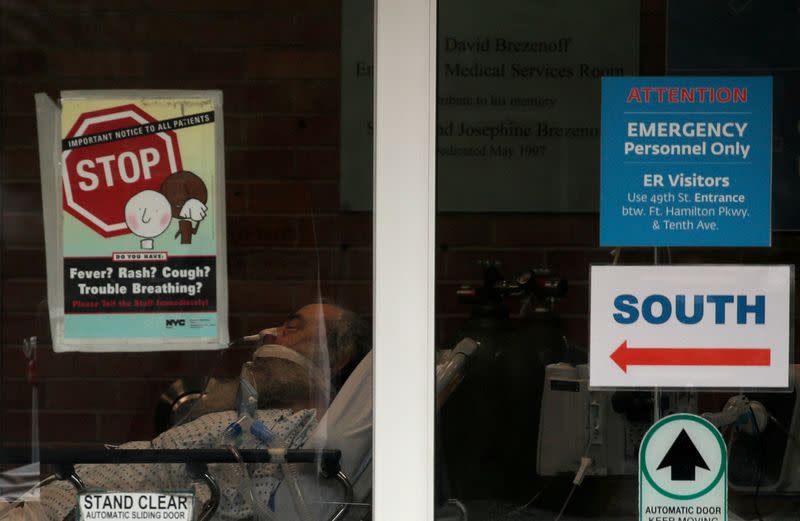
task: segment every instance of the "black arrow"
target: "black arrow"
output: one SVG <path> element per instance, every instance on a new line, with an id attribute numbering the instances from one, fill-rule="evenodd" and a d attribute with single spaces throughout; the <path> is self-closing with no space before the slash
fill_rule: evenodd
<path id="1" fill-rule="evenodd" d="M 683 428 L 657 468 L 659 470 L 664 468 L 671 467 L 671 481 L 695 481 L 696 466 L 709 471 L 709 468 L 689 436 Z"/>

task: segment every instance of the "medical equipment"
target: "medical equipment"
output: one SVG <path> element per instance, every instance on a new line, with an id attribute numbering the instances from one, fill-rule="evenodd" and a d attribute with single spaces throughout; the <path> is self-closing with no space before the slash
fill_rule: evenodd
<path id="1" fill-rule="evenodd" d="M 776 495 L 795 495 L 800 494 L 800 421 L 800 401 L 797 396 L 800 374 L 800 364 L 792 366 L 793 386 L 791 392 L 776 393 L 754 392 L 732 397 L 720 413 L 705 415 L 713 423 L 726 423 L 733 426 L 729 448 L 729 479 L 732 490 L 746 492 Z"/>
<path id="2" fill-rule="evenodd" d="M 462 286 L 457 291 L 458 301 L 471 307 L 470 318 L 458 329 L 457 338 L 472 338 L 481 345 L 471 356 L 463 381 L 444 404 L 437 398 L 440 409 L 437 439 L 447 440 L 436 449 L 439 500 L 453 497 L 466 500 L 490 497 L 519 501 L 528 499 L 538 480 L 535 472 L 540 400 L 545 366 L 573 354 L 566 353 L 563 329 L 552 307 L 567 290 L 567 283 L 549 270 L 533 269 L 509 279 L 504 278 L 498 263 L 483 262 L 481 266 L 483 270 L 483 283 L 480 287 Z M 512 315 L 510 306 L 519 306 L 519 312 Z M 573 355 L 580 362 L 581 353 Z M 471 454 L 474 458 L 465 458 L 463 454 Z"/>
<path id="3" fill-rule="evenodd" d="M 311 516 L 302 491 L 296 466 L 283 460 L 282 456 L 288 445 L 265 425 L 255 418 L 258 405 L 258 392 L 252 369 L 253 362 L 246 362 L 242 366 L 237 397 L 237 412 L 240 419 L 226 429 L 224 437 L 231 438 L 227 433 L 234 433 L 239 440 L 243 434 L 243 430 L 253 436 L 271 450 L 271 457 L 280 463 L 286 485 L 289 489 L 298 517 L 303 521 L 311 521 Z M 253 493 L 249 474 L 242 463 L 242 469 L 246 478 L 247 490 L 245 491 L 252 504 L 253 511 L 258 513 L 260 519 L 272 520 L 272 516 L 268 512 L 255 498 Z M 235 455 L 239 453 L 234 445 L 229 445 Z M 258 352 L 253 358 L 257 358 Z"/>
<path id="4" fill-rule="evenodd" d="M 589 455 L 593 461 L 586 475 L 635 475 L 638 471 L 638 449 L 645 433 L 652 423 L 652 415 L 655 405 L 662 416 L 680 412 L 699 414 L 698 393 L 682 391 L 661 392 L 660 404 L 653 404 L 654 393 L 645 391 L 590 391 L 588 387 L 588 365 L 551 364 L 546 368 L 537 457 L 537 472 L 544 476 L 573 475 L 580 465 L 583 447 L 589 446 Z M 800 432 L 800 402 L 798 392 L 800 365 L 792 365 L 794 387 L 791 392 L 750 393 L 731 396 L 720 412 L 706 412 L 701 414 L 721 429 L 731 427 L 729 447 L 729 481 L 731 489 L 738 492 L 786 495 L 800 494 L 800 440 L 795 433 Z"/>
<path id="5" fill-rule="evenodd" d="M 653 393 L 636 391 L 589 391 L 588 365 L 582 364 L 575 366 L 565 363 L 549 364 L 545 370 L 540 419 L 536 470 L 541 476 L 572 475 L 578 470 L 586 447 L 593 463 L 586 471 L 586 475 L 634 475 L 638 470 L 638 448 L 645 433 L 652 423 Z M 661 392 L 661 402 L 657 405 L 662 415 L 684 412 L 697 413 L 697 394 L 692 392 Z"/>
<path id="6" fill-rule="evenodd" d="M 460 341 L 453 350 L 448 361 L 437 367 L 436 372 L 436 402 L 438 410 L 446 402 L 450 395 L 463 380 L 466 367 L 470 357 L 475 353 L 479 346 L 479 344 L 469 337 Z"/>
<path id="7" fill-rule="evenodd" d="M 247 418 L 243 415 L 238 421 L 231 424 L 226 428 L 221 437 L 220 445 L 227 448 L 236 459 L 242 475 L 238 492 L 247 502 L 257 521 L 273 521 L 274 518 L 266 507 L 256 497 L 253 488 L 251 476 L 243 459 L 239 450 L 239 445 L 241 444 L 243 431 L 241 424 Z"/>

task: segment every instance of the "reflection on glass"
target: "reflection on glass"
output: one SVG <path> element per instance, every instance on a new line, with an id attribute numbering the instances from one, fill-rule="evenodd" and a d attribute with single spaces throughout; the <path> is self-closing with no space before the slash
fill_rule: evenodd
<path id="1" fill-rule="evenodd" d="M 796 182 L 797 105 L 787 95 L 794 80 L 788 66 L 797 60 L 796 7 L 736 2 L 657 2 L 532 2 L 503 1 L 489 5 L 439 4 L 437 149 L 438 175 L 436 339 L 437 343 L 436 514 L 441 519 L 499 520 L 524 519 L 630 519 L 639 517 L 639 448 L 648 429 L 660 418 L 679 413 L 702 415 L 715 425 L 728 448 L 728 519 L 789 519 L 796 515 L 800 488 L 796 472 L 800 447 L 800 405 L 795 388 L 789 393 L 652 390 L 589 390 L 589 276 L 591 264 L 794 264 L 794 231 L 775 232 L 770 249 L 599 248 L 598 226 L 600 167 L 600 78 L 613 76 L 714 75 L 773 75 L 775 88 L 773 118 L 773 178 L 784 188 Z M 797 207 L 792 190 L 774 191 L 774 213 L 788 230 Z M 705 468 L 677 469 L 677 478 L 700 477 Z M 768 39 L 762 27 L 776 26 Z M 671 475 L 670 465 L 658 471 Z"/>
<path id="2" fill-rule="evenodd" d="M 371 510 L 372 378 L 372 214 L 340 200 L 340 179 L 353 169 L 372 168 L 371 147 L 340 139 L 352 127 L 361 135 L 371 124 L 371 103 L 356 107 L 362 91 L 372 92 L 371 55 L 358 52 L 347 37 L 371 40 L 372 2 L 302 5 L 288 3 L 104 2 L 79 1 L 5 5 L 0 20 L 0 50 L 5 57 L 0 95 L 0 125 L 4 130 L 0 150 L 3 229 L 0 394 L 0 519 L 63 519 L 77 510 L 85 519 L 122 519 L 120 512 L 139 511 L 139 519 L 165 519 L 169 510 L 179 520 L 181 496 L 160 498 L 144 494 L 192 491 L 195 518 L 281 520 L 368 518 Z M 53 353 L 47 285 L 55 267 L 46 265 L 44 227 L 62 210 L 60 197 L 42 201 L 34 94 L 43 91 L 56 100 L 61 90 L 171 89 L 223 91 L 224 115 L 225 208 L 230 346 L 224 350 L 146 351 L 134 353 Z M 173 184 L 129 199 L 145 213 L 117 216 L 132 247 L 157 252 L 165 242 L 197 246 L 213 226 L 205 215 L 223 206 L 185 176 Z M 183 156 L 184 172 L 169 171 L 172 180 L 192 169 L 191 158 Z M 354 77 L 344 66 L 352 57 L 362 68 Z M 172 222 L 162 218 L 165 201 L 172 207 Z M 157 229 L 149 229 L 154 210 L 160 211 Z M 61 165 L 44 160 L 58 177 Z M 357 189 L 370 200 L 370 184 Z M 155 156 L 138 156 L 145 164 Z"/>

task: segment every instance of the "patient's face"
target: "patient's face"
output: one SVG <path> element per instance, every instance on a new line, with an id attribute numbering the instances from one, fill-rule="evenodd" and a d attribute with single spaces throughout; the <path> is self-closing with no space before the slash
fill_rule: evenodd
<path id="1" fill-rule="evenodd" d="M 312 381 L 306 369 L 290 361 L 277 358 L 256 358 L 253 363 L 253 372 L 259 394 L 259 408 L 265 409 L 289 407 L 294 409 L 317 408 L 319 415 L 324 412 L 326 403 L 322 400 L 318 382 Z M 275 335 L 268 335 L 264 329 L 261 334 L 265 344 L 278 344 L 296 351 L 308 359 L 315 365 L 325 358 L 320 357 L 320 349 L 326 336 L 325 322 L 340 318 L 343 312 L 342 308 L 329 304 L 312 304 L 303 307 L 288 316 L 284 323 L 278 328 Z M 236 408 L 235 398 L 239 383 L 237 378 L 222 382 L 216 382 L 214 387 L 208 389 L 205 397 L 194 407 L 188 420 L 210 412 Z"/>
<path id="2" fill-rule="evenodd" d="M 326 321 L 336 320 L 342 315 L 343 310 L 337 306 L 329 304 L 311 304 L 303 307 L 288 316 L 284 323 L 278 328 L 274 340 L 269 341 L 295 350 L 312 361 L 318 359 L 318 352 L 326 337 Z"/>

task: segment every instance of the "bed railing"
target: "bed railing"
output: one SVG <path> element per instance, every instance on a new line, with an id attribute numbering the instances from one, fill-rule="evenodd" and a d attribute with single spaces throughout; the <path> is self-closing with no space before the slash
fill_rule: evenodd
<path id="1" fill-rule="evenodd" d="M 186 464 L 191 478 L 203 481 L 210 490 L 211 495 L 198 516 L 198 521 L 207 521 L 218 509 L 220 498 L 220 490 L 215 478 L 208 472 L 208 463 L 238 463 L 233 453 L 225 449 L 111 449 L 99 448 L 39 448 L 39 464 L 55 466 L 55 478 L 68 481 L 80 492 L 86 487 L 75 469 L 75 465 L 86 464 Z M 340 467 L 341 451 L 333 449 L 241 449 L 240 453 L 243 463 L 316 463 L 322 478 L 338 480 L 344 490 L 344 500 L 329 521 L 338 521 L 345 515 L 353 498 L 353 487 Z M 31 449 L 0 449 L 0 464 L 26 464 L 31 462 Z"/>

